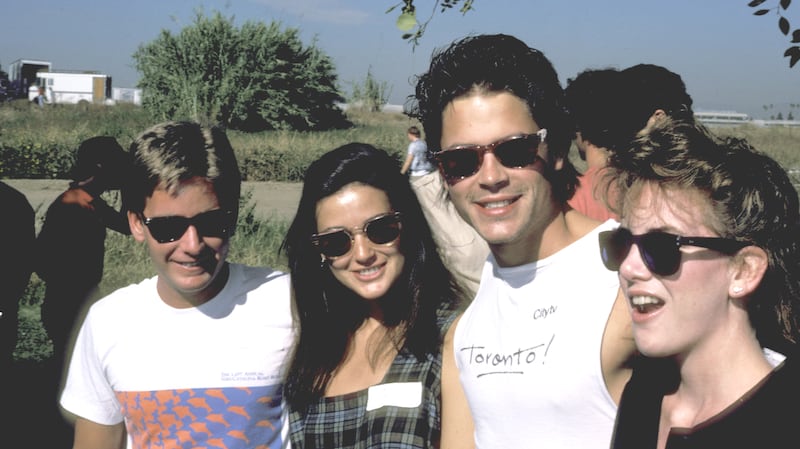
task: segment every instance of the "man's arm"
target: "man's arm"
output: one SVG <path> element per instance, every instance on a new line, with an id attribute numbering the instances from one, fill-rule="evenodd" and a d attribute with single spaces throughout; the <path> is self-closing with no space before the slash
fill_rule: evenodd
<path id="1" fill-rule="evenodd" d="M 73 449 L 124 449 L 126 446 L 126 432 L 124 423 L 112 425 L 105 425 L 99 424 L 81 417 L 77 417 L 75 423 L 75 432 Z"/>
<path id="2" fill-rule="evenodd" d="M 449 328 L 445 336 L 442 351 L 442 378 L 441 382 L 442 396 L 442 430 L 441 449 L 462 448 L 474 448 L 474 427 L 470 410 L 466 397 L 459 379 L 459 372 L 455 362 L 454 345 L 454 332 L 460 317 L 458 317 Z"/>

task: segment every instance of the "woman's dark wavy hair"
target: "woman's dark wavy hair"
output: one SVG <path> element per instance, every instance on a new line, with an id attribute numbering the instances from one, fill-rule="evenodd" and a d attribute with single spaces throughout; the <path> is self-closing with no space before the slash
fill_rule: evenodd
<path id="1" fill-rule="evenodd" d="M 453 43 L 447 48 L 437 50 L 433 55 L 428 72 L 418 76 L 415 95 L 407 100 L 407 110 L 423 124 L 427 139 L 429 154 L 440 150 L 442 130 L 442 112 L 451 101 L 472 92 L 509 92 L 525 102 L 533 118 L 540 127 L 547 129 L 547 142 L 549 157 L 546 175 L 551 183 L 556 198 L 565 203 L 573 195 L 578 181 L 578 172 L 569 160 L 568 154 L 574 134 L 574 127 L 565 107 L 563 90 L 552 64 L 539 50 L 532 48 L 513 36 L 499 34 L 469 36 Z M 557 159 L 563 159 L 563 168 L 557 171 L 554 166 Z"/>
<path id="2" fill-rule="evenodd" d="M 406 258 L 401 275 L 384 297 L 379 299 L 384 315 L 384 324 L 391 329 L 385 342 L 422 360 L 441 349 L 441 337 L 437 322 L 437 312 L 441 309 L 456 310 L 461 292 L 440 258 L 420 205 L 406 177 L 401 174 L 398 161 L 384 151 L 362 143 L 350 143 L 326 153 L 310 165 L 306 173 L 303 189 L 297 212 L 281 248 L 287 254 L 294 294 L 295 311 L 299 321 L 299 337 L 285 386 L 286 399 L 293 410 L 304 410 L 310 402 L 323 396 L 335 370 L 345 358 L 350 339 L 367 317 L 367 302 L 348 289 L 334 278 L 327 264 L 321 264 L 321 254 L 311 242 L 311 235 L 317 232 L 316 208 L 319 201 L 354 183 L 370 186 L 386 193 L 393 210 L 402 213 L 402 231 L 398 248 Z"/>
<path id="3" fill-rule="evenodd" d="M 800 340 L 800 320 L 798 316 L 800 296 L 800 252 L 798 246 L 800 231 L 800 213 L 798 209 L 798 196 L 786 171 L 772 158 L 758 151 L 742 139 L 715 137 L 701 124 L 669 120 L 656 125 L 646 134 L 633 141 L 631 148 L 614 152 L 609 161 L 610 170 L 604 178 L 610 198 L 617 198 L 613 209 L 623 217 L 628 211 L 624 209 L 638 194 L 645 183 L 656 182 L 661 189 L 696 189 L 706 194 L 712 205 L 711 214 L 718 223 L 707 223 L 722 237 L 746 241 L 765 250 L 768 255 L 768 268 L 759 286 L 748 302 L 748 312 L 761 344 L 779 351 L 787 350 Z"/>

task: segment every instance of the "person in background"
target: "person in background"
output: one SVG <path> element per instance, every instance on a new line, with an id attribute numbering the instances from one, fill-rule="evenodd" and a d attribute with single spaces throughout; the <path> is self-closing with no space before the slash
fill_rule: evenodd
<path id="1" fill-rule="evenodd" d="M 126 213 L 108 204 L 102 197 L 105 192 L 119 191 L 130 169 L 130 158 L 114 137 L 98 136 L 87 139 L 80 144 L 70 176 L 72 180 L 67 190 L 57 197 L 48 207 L 42 227 L 36 239 L 36 273 L 45 283 L 46 291 L 41 308 L 42 323 L 53 343 L 54 365 L 59 375 L 64 367 L 74 326 L 80 322 L 82 310 L 92 298 L 103 276 L 106 230 L 110 229 L 125 235 L 130 235 Z"/>
<path id="2" fill-rule="evenodd" d="M 408 137 L 411 142 L 408 149 L 408 156 L 400 172 L 405 174 L 411 166 L 410 184 L 421 205 L 437 246 L 437 250 L 448 268 L 464 290 L 467 301 L 471 300 L 477 291 L 480 279 L 480 275 L 489 252 L 488 246 L 468 223 L 466 223 L 447 199 L 443 181 L 437 169 L 428 158 L 427 146 L 421 138 L 421 133 L 415 125 L 408 129 Z M 414 171 L 413 167 L 416 161 L 424 161 L 422 169 Z"/>
<path id="3" fill-rule="evenodd" d="M 76 158 L 70 174 L 72 182 L 49 206 L 34 246 L 36 272 L 45 284 L 45 293 L 41 306 L 41 322 L 53 344 L 53 356 L 42 368 L 42 376 L 47 379 L 39 392 L 44 401 L 41 407 L 45 416 L 53 416 L 49 434 L 53 443 L 57 440 L 67 444 L 73 440 L 73 428 L 61 415 L 58 405 L 58 396 L 68 362 L 68 356 L 74 336 L 74 329 L 81 321 L 86 308 L 97 298 L 97 288 L 103 277 L 107 229 L 126 235 L 130 234 L 126 213 L 108 204 L 101 196 L 120 189 L 130 169 L 130 157 L 114 138 L 109 136 L 96 136 L 82 142 L 76 152 Z"/>
<path id="4" fill-rule="evenodd" d="M 48 99 L 46 95 L 46 91 L 44 87 L 39 87 L 38 90 L 38 95 L 34 98 L 34 103 L 41 108 L 43 108 L 46 103 L 48 103 Z"/>
<path id="5" fill-rule="evenodd" d="M 597 255 L 597 233 L 617 226 L 613 220 L 602 224 L 573 210 L 566 204 L 578 183 L 578 174 L 567 156 L 575 130 L 564 104 L 564 95 L 555 71 L 546 56 L 511 35 L 470 35 L 435 53 L 428 71 L 418 78 L 414 114 L 422 122 L 432 154 L 447 185 L 448 197 L 463 218 L 481 235 L 491 250 L 481 278 L 479 292 L 449 332 L 454 360 L 443 360 L 457 365 L 466 399 L 450 402 L 474 421 L 474 438 L 478 448 L 607 448 L 611 440 L 617 401 L 630 374 L 629 362 L 634 353 L 628 317 L 616 276 L 605 269 Z"/>
<path id="6" fill-rule="evenodd" d="M 330 151 L 311 164 L 306 173 L 299 207 L 282 246 L 288 258 L 300 331 L 286 384 L 286 399 L 290 412 L 291 441 L 294 449 L 395 447 L 410 448 L 456 447 L 457 442 L 469 445 L 472 437 L 442 413 L 453 389 L 460 389 L 456 371 L 443 362 L 443 338 L 454 317 L 461 293 L 439 257 L 418 200 L 393 156 L 364 143 L 351 143 Z"/>
<path id="7" fill-rule="evenodd" d="M 3 206 L 4 216 L 0 223 L 0 231 L 6 240 L 4 247 L 5 257 L 2 272 L 2 291 L 0 291 L 0 368 L 4 381 L 0 389 L 0 409 L 3 413 L 3 424 L 0 428 L 10 432 L 18 430 L 25 419 L 20 416 L 19 405 L 23 403 L 23 396 L 27 401 L 30 396 L 24 396 L 20 391 L 20 384 L 26 381 L 26 373 L 15 363 L 14 353 L 18 339 L 19 323 L 19 307 L 20 301 L 29 283 L 33 268 L 32 248 L 35 241 L 35 212 L 24 194 L 4 182 L 0 182 L 0 202 Z"/>
<path id="8" fill-rule="evenodd" d="M 11 371 L 14 359 L 13 355 L 17 341 L 19 317 L 19 302 L 27 287 L 33 270 L 33 259 L 31 249 L 34 245 L 35 239 L 35 212 L 24 194 L 4 182 L 0 182 L 0 202 L 5 212 L 5 218 L 0 221 L 0 232 L 6 237 L 5 252 L 5 263 L 3 272 L 2 291 L 0 295 L 0 373 L 7 373 Z M 5 389 L 11 385 L 4 385 Z"/>
<path id="9" fill-rule="evenodd" d="M 139 449 L 155 447 L 224 447 L 228 448 L 285 447 L 288 443 L 282 403 L 282 379 L 294 337 L 288 275 L 268 268 L 250 267 L 226 261 L 238 218 L 241 178 L 234 152 L 224 131 L 190 122 L 164 122 L 145 130 L 131 145 L 133 169 L 123 192 L 129 226 L 135 240 L 145 245 L 157 276 L 117 290 L 92 305 L 80 328 L 61 399 L 61 406 L 75 417 L 74 448 L 124 448 Z"/>
<path id="10" fill-rule="evenodd" d="M 716 138 L 700 125 L 666 119 L 654 124 L 625 151 L 615 152 L 610 159 L 608 181 L 618 193 L 615 208 L 621 216 L 621 227 L 599 234 L 601 254 L 608 270 L 617 271 L 630 315 L 636 346 L 647 358 L 639 360 L 622 396 L 612 447 L 616 449 L 679 448 L 792 448 L 798 446 L 799 361 L 795 354 L 799 335 L 800 267 L 798 196 L 785 170 L 774 160 L 741 140 Z M 764 348 L 778 350 L 784 357 Z"/>
<path id="11" fill-rule="evenodd" d="M 620 73 L 615 69 L 592 69 L 581 72 L 574 79 L 570 79 L 565 90 L 566 105 L 576 125 L 576 129 L 574 142 L 582 160 L 586 161 L 587 168 L 580 178 L 580 183 L 568 204 L 576 210 L 596 220 L 603 221 L 616 217 L 608 208 L 598 194 L 596 187 L 599 176 L 606 165 L 609 151 L 615 147 L 620 139 L 616 134 L 620 114 L 616 109 L 622 100 L 623 90 L 620 81 Z"/>
<path id="12" fill-rule="evenodd" d="M 415 126 L 410 126 L 407 131 L 407 136 L 410 142 L 407 151 L 407 156 L 401 168 L 401 174 L 409 173 L 410 177 L 421 176 L 435 171 L 433 164 L 428 160 L 427 153 L 427 147 L 425 141 L 421 139 L 421 131 Z"/>
<path id="13" fill-rule="evenodd" d="M 667 118 L 689 122 L 694 122 L 693 102 L 680 75 L 662 66 L 651 64 L 637 64 L 621 71 L 621 82 L 623 89 L 621 104 L 616 110 L 619 115 L 617 119 L 618 125 L 619 146 L 626 147 L 636 136 L 641 134 L 656 123 Z"/>

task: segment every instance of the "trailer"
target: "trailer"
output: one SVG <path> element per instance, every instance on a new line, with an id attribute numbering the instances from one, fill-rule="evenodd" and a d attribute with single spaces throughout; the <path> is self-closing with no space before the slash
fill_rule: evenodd
<path id="1" fill-rule="evenodd" d="M 35 84 L 28 90 L 28 97 L 32 102 L 39 94 L 39 89 L 44 87 L 44 92 L 47 102 L 52 103 L 72 104 L 83 103 L 104 103 L 111 95 L 111 79 L 108 75 L 92 72 L 38 72 Z"/>
<path id="2" fill-rule="evenodd" d="M 50 61 L 31 59 L 18 59 L 9 64 L 8 69 L 8 83 L 6 89 L 9 99 L 22 98 L 28 98 L 30 92 L 29 87 L 35 83 L 39 72 L 48 72 L 52 70 L 52 64 Z"/>

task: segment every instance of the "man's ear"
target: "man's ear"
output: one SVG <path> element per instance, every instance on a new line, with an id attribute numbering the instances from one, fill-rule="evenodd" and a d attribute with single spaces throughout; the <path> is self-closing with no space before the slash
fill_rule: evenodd
<path id="1" fill-rule="evenodd" d="M 732 275 L 728 293 L 731 298 L 739 298 L 748 296 L 754 292 L 758 287 L 763 278 L 768 266 L 768 256 L 765 250 L 756 246 L 747 246 L 738 252 L 733 260 Z"/>
<path id="2" fill-rule="evenodd" d="M 139 214 L 131 211 L 127 211 L 127 216 L 131 233 L 135 240 L 139 242 L 145 242 L 145 235 L 144 224 Z"/>

